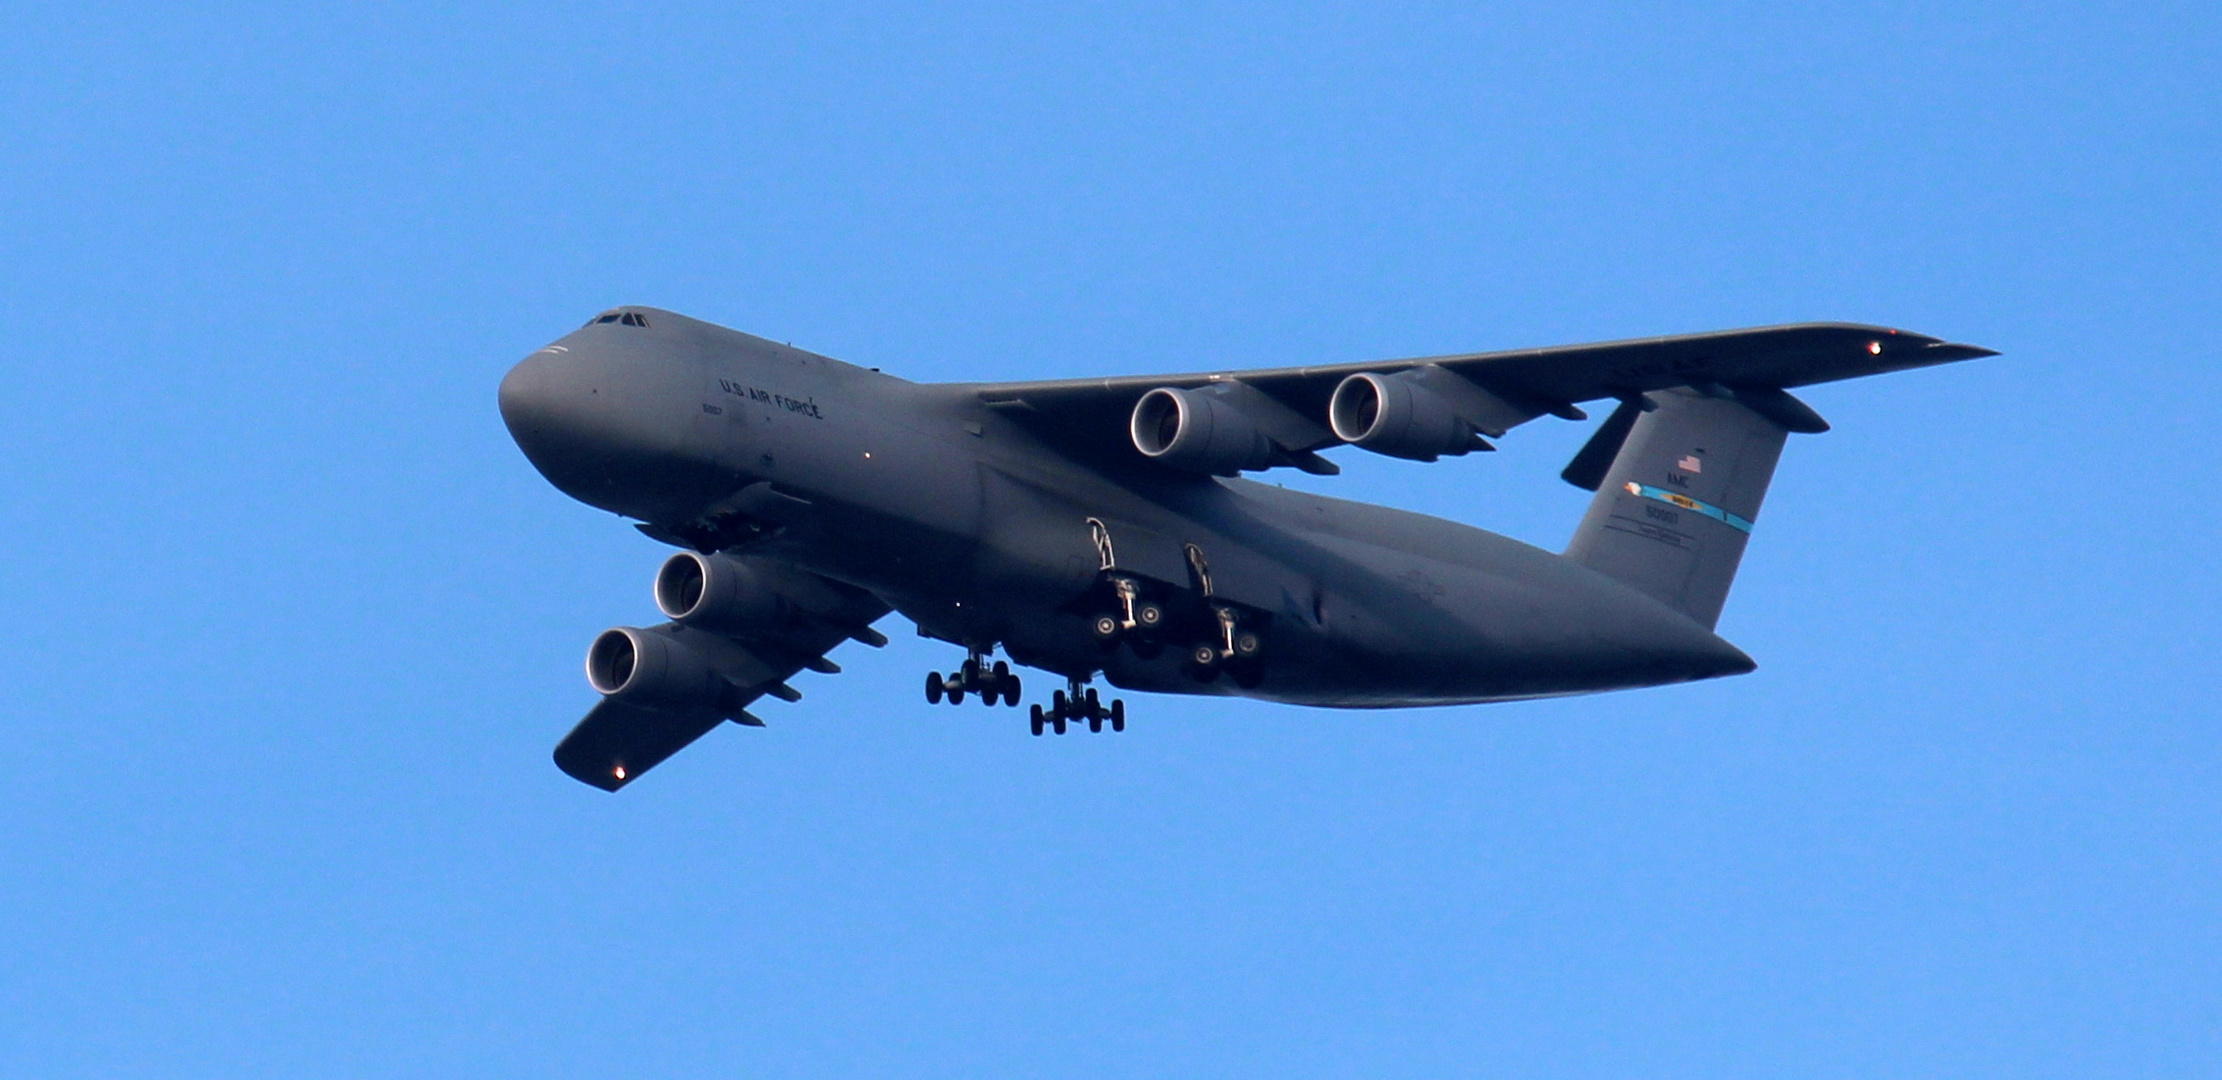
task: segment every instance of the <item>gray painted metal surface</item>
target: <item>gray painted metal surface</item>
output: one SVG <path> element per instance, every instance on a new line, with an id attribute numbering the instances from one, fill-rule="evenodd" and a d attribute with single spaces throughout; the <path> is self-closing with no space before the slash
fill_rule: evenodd
<path id="1" fill-rule="evenodd" d="M 1067 681 L 1034 728 L 1125 723 L 1082 687 L 1096 678 L 1138 692 L 1239 695 L 1312 706 L 1371 708 L 1497 701 L 1665 684 L 1750 671 L 1751 659 L 1712 632 L 1788 432 L 1827 428 L 1788 388 L 1988 355 L 1988 350 L 1873 326 L 1810 324 L 1537 350 L 1303 368 L 993 384 L 917 384 L 657 309 L 632 306 L 611 311 L 520 362 L 500 385 L 500 412 L 521 449 L 551 484 L 580 501 L 633 518 L 648 535 L 704 555 L 659 577 L 659 601 L 675 622 L 598 638 L 588 666 L 605 699 L 557 748 L 558 766 L 584 782 L 614 791 L 724 721 L 760 724 L 747 708 L 763 696 L 797 697 L 785 681 L 848 639 L 885 643 L 871 624 L 893 610 L 974 658 L 958 674 L 932 676 L 927 695 L 1018 703 L 1020 682 L 989 667 L 994 652 Z M 1472 451 L 1537 415 L 1577 418 L 1598 398 L 1621 402 L 1565 475 L 1598 493 L 1564 556 L 1448 520 L 1262 485 L 1234 474 L 1280 467 L 1333 472 L 1316 450 L 1343 442 L 1419 460 Z"/>

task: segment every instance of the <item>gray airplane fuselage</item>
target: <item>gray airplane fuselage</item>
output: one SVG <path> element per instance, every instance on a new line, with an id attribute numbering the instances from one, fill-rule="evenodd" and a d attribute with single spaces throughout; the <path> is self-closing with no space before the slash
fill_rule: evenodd
<path id="1" fill-rule="evenodd" d="M 727 540 L 873 593 L 931 636 L 979 649 L 1000 644 L 1014 660 L 1077 679 L 1101 671 L 1114 685 L 1157 692 L 1231 694 L 1319 706 L 1378 707 L 1494 701 L 1670 683 L 1750 671 L 1753 661 L 1698 622 L 1639 590 L 1567 558 L 1481 529 L 1395 509 L 1072 452 L 1046 441 L 968 384 L 918 384 L 669 313 L 656 311 L 646 326 L 592 323 L 517 364 L 499 390 L 504 420 L 533 465 L 567 495 L 674 535 L 746 521 L 748 539 L 722 536 L 697 546 L 722 547 Z M 1104 570 L 1100 534 L 1120 568 L 1192 592 L 1207 576 L 1213 594 L 1263 616 L 1268 646 L 1256 685 L 1190 679 L 1176 654 L 1104 648 L 1091 633 L 1085 598 Z"/>

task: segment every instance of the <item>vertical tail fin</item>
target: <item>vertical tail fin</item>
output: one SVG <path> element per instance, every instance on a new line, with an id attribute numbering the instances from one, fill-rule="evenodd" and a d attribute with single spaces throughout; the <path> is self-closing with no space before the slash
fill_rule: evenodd
<path id="1" fill-rule="evenodd" d="M 1734 399 L 1677 388 L 1648 395 L 1657 407 L 1634 417 L 1564 555 L 1572 560 L 1652 595 L 1710 629 L 1716 624 L 1789 430 Z"/>

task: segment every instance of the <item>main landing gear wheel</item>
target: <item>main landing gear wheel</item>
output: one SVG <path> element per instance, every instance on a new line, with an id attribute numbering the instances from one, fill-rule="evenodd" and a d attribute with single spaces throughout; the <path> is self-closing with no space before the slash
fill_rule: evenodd
<path id="1" fill-rule="evenodd" d="M 1100 613 L 1090 620 L 1090 629 L 1097 641 L 1108 650 L 1122 639 L 1135 640 L 1138 650 L 1143 647 L 1142 642 L 1152 641 L 1167 622 L 1166 608 L 1156 600 L 1144 599 L 1141 584 L 1131 577 L 1114 575 L 1108 579 L 1115 603 L 1113 610 Z"/>
<path id="2" fill-rule="evenodd" d="M 999 703 L 1012 707 L 1018 706 L 1022 690 L 1022 679 L 1012 672 L 1007 661 L 996 660 L 991 667 L 983 664 L 980 653 L 974 652 L 957 671 L 946 676 L 931 671 L 927 677 L 925 692 L 929 704 L 940 704 L 944 699 L 953 704 L 962 704 L 968 694 L 977 694 L 982 705 L 991 706 Z"/>
<path id="3" fill-rule="evenodd" d="M 1188 651 L 1181 666 L 1190 678 L 1200 683 L 1209 683 L 1219 676 L 1222 654 L 1216 646 L 1208 643 L 1194 645 Z"/>
<path id="4" fill-rule="evenodd" d="M 1123 700 L 1113 700 L 1106 708 L 1096 688 L 1082 688 L 1078 680 L 1070 680 L 1068 690 L 1054 691 L 1047 709 L 1037 703 L 1030 709 L 1030 729 L 1039 736 L 1046 727 L 1065 735 L 1071 722 L 1085 722 L 1092 733 L 1101 733 L 1107 720 L 1113 732 L 1122 732 L 1125 727 L 1125 710 Z"/>

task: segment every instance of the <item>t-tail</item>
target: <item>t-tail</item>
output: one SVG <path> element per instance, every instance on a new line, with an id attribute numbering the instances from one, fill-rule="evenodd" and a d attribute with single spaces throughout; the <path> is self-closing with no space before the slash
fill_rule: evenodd
<path id="1" fill-rule="evenodd" d="M 1736 365 L 1722 361 L 1715 366 L 1726 383 L 1701 381 L 1642 393 L 1632 389 L 1562 473 L 1568 482 L 1597 493 L 1564 554 L 1567 558 L 1646 593 L 1709 629 L 1716 626 L 1788 434 L 1826 432 L 1830 425 L 1786 389 L 1996 355 L 1989 349 L 1851 323 L 1815 327 L 1872 336 L 1861 350 L 1820 349 Z M 1714 361 L 1695 360 L 1700 369 Z"/>
<path id="2" fill-rule="evenodd" d="M 1628 398 L 1611 416 L 1563 474 L 1571 483 L 1598 492 L 1564 554 L 1572 560 L 1647 593 L 1709 629 L 1716 625 L 1789 432 L 1827 429 L 1817 414 L 1783 391 L 1676 388 Z"/>

